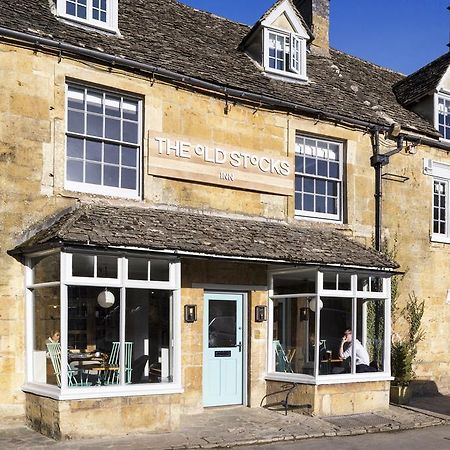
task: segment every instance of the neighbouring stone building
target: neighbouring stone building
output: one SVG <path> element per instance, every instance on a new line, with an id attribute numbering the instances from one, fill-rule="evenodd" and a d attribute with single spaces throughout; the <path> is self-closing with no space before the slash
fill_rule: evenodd
<path id="1" fill-rule="evenodd" d="M 450 253 L 450 55 L 446 55 L 408 77 L 329 48 L 329 0 L 278 0 L 252 28 L 191 8 L 173 0 L 3 0 L 0 18 L 0 292 L 0 415 L 23 415 L 32 428 L 56 438 L 175 429 L 182 415 L 201 411 L 204 407 L 237 404 L 259 407 L 264 396 L 271 394 L 264 402 L 277 402 L 285 384 L 295 386 L 289 401 L 309 414 L 332 415 L 387 409 L 389 400 L 391 332 L 404 333 L 405 325 L 398 315 L 391 328 L 391 275 L 401 273 L 397 303 L 400 307 L 412 293 L 425 301 L 425 340 L 419 345 L 418 379 L 435 385 L 443 393 L 449 393 Z M 355 345 L 341 344 L 348 327 L 367 350 L 368 360 Z M 380 249 L 382 242 L 397 250 L 390 258 L 372 248 Z"/>

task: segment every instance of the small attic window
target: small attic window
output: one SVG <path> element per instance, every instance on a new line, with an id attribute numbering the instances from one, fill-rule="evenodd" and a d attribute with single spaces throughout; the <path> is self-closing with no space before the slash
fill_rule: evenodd
<path id="1" fill-rule="evenodd" d="M 287 33 L 277 30 L 266 28 L 264 39 L 264 65 L 266 71 L 306 79 L 306 40 L 293 33 Z"/>
<path id="2" fill-rule="evenodd" d="M 57 15 L 64 18 L 87 24 L 87 25 L 108 30 L 109 31 L 118 31 L 118 0 L 57 0 Z"/>

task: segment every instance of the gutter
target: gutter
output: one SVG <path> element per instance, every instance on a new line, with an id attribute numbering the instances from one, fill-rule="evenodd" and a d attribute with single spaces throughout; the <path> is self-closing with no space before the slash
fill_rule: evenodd
<path id="1" fill-rule="evenodd" d="M 81 56 L 115 66 L 136 70 L 166 79 L 221 94 L 225 96 L 271 106 L 283 109 L 292 110 L 296 112 L 338 121 L 357 127 L 366 129 L 376 127 L 381 131 L 389 131 L 391 126 L 348 117 L 337 113 L 325 113 L 318 109 L 279 99 L 261 94 L 256 94 L 246 91 L 202 80 L 198 78 L 183 75 L 176 72 L 126 58 L 108 54 L 97 50 L 89 49 L 48 38 L 33 35 L 12 30 L 4 27 L 0 27 L 0 35 L 29 44 L 35 47 L 41 46 L 50 48 L 58 51 Z M 450 151 L 450 144 L 444 144 L 437 140 L 419 137 L 414 135 L 403 134 L 406 141 L 413 143 L 419 143 L 432 146 Z"/>

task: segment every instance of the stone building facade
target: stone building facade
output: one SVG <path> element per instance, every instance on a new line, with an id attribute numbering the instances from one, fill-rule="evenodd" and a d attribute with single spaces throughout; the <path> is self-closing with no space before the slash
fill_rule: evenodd
<path id="1" fill-rule="evenodd" d="M 33 428 L 56 438 L 83 436 L 101 429 L 110 433 L 175 429 L 182 414 L 201 412 L 204 407 L 231 404 L 259 407 L 265 395 L 267 403 L 280 401 L 285 383 L 293 383 L 291 402 L 310 414 L 331 415 L 387 409 L 389 398 L 391 332 L 405 333 L 401 318 L 391 326 L 390 276 L 402 272 L 397 303 L 401 307 L 412 292 L 425 301 L 425 339 L 419 346 L 417 378 L 435 384 L 441 393 L 449 393 L 449 345 L 450 148 L 444 137 L 447 57 L 409 78 L 328 48 L 328 1 L 279 1 L 251 28 L 192 9 L 173 0 L 84 2 L 7 1 L 0 22 L 0 116 L 0 243 L 0 411 L 3 416 L 22 414 Z M 376 182 L 370 157 L 395 150 L 387 165 L 383 161 L 381 234 L 391 248 L 396 243 L 395 261 L 370 248 L 374 239 Z M 351 361 L 346 368 L 340 358 L 340 338 L 348 327 L 368 350 L 367 371 L 362 371 L 356 346 L 350 346 Z M 439 79 L 432 79 L 436 66 L 441 70 Z"/>

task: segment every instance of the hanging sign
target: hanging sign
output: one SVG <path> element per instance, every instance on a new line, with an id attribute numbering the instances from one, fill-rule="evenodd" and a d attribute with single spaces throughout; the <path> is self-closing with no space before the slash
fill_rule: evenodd
<path id="1" fill-rule="evenodd" d="M 294 173 L 291 162 L 287 158 L 263 154 L 256 151 L 248 151 L 227 146 L 216 146 L 175 138 L 149 135 L 149 150 L 148 173 L 163 177 L 188 180 L 195 182 L 219 185 L 248 190 L 286 195 L 293 195 L 294 187 Z"/>

